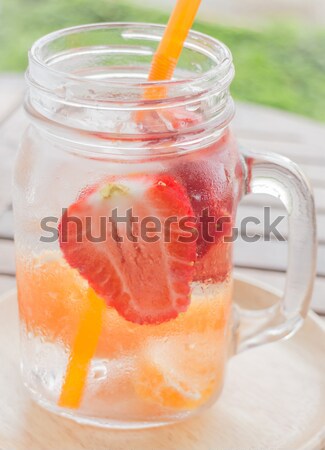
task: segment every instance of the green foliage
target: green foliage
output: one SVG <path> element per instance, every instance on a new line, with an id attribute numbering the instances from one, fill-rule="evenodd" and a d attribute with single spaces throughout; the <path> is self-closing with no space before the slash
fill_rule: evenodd
<path id="1" fill-rule="evenodd" d="M 194 27 L 223 41 L 229 46 L 233 53 L 237 74 L 232 90 L 235 98 L 242 100 L 268 105 L 302 114 L 325 121 L 325 83 L 324 79 L 325 67 L 325 31 L 307 29 L 296 24 L 283 23 L 270 25 L 264 29 L 251 30 L 215 24 L 197 23 Z M 109 21 L 140 21 L 165 23 L 168 15 L 157 11 L 137 8 L 115 0 L 50 0 L 2 0 L 0 39 L 0 71 L 18 71 L 26 69 L 27 59 L 27 51 L 34 40 L 47 33 L 56 29 L 85 23 Z"/>

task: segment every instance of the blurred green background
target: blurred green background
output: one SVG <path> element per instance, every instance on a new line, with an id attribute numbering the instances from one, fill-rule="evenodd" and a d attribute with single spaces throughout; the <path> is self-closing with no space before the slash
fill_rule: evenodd
<path id="1" fill-rule="evenodd" d="M 288 18 L 283 21 L 272 21 L 262 26 L 253 27 L 239 24 L 233 25 L 212 22 L 208 24 L 200 19 L 195 23 L 195 29 L 211 35 L 225 42 L 233 52 L 237 75 L 231 91 L 236 99 L 268 105 L 325 121 L 325 30 L 320 25 L 304 24 L 300 22 L 293 22 Z M 106 21 L 140 21 L 166 23 L 169 14 L 147 7 L 140 7 L 120 1 L 108 0 L 2 0 L 0 14 L 1 19 L 0 36 L 0 71 L 24 71 L 27 63 L 27 51 L 34 40 L 47 33 L 56 29 L 79 24 Z"/>

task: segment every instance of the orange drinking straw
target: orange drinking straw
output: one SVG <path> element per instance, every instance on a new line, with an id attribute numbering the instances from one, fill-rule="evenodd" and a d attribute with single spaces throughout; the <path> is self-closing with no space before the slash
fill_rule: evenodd
<path id="1" fill-rule="evenodd" d="M 67 408 L 79 408 L 84 390 L 91 360 L 95 353 L 98 341 L 100 336 L 105 308 L 105 302 L 97 296 L 93 289 L 89 288 L 87 298 L 88 304 L 85 309 L 73 344 L 58 404 L 59 406 Z M 178 0 L 169 20 L 164 34 L 156 53 L 153 58 L 148 80 L 151 81 L 161 81 L 170 79 L 172 77 L 184 45 L 185 40 L 192 25 L 199 7 L 201 0 Z M 145 91 L 145 98 L 160 98 L 164 96 L 165 89 L 150 88 Z"/>
<path id="2" fill-rule="evenodd" d="M 88 373 L 90 362 L 95 353 L 102 328 L 103 317 L 106 306 L 104 300 L 97 296 L 93 289 L 89 287 L 86 301 L 88 302 L 84 309 L 83 314 L 80 320 L 76 336 L 71 351 L 59 400 L 58 405 L 62 407 L 77 409 L 80 405 Z"/>
<path id="3" fill-rule="evenodd" d="M 153 81 L 168 80 L 172 78 L 175 69 L 184 45 L 185 41 L 194 21 L 197 12 L 201 2 L 201 0 L 178 0 L 168 22 L 164 35 L 154 56 L 149 74 L 148 80 Z"/>
<path id="4" fill-rule="evenodd" d="M 148 78 L 148 81 L 162 81 L 171 79 L 182 51 L 185 41 L 190 30 L 201 2 L 201 0 L 177 0 L 177 1 L 157 50 L 153 58 Z M 166 89 L 163 87 L 157 87 L 153 86 L 145 90 L 144 99 L 159 99 L 165 97 Z M 142 116 L 141 112 L 138 116 L 140 120 Z"/>

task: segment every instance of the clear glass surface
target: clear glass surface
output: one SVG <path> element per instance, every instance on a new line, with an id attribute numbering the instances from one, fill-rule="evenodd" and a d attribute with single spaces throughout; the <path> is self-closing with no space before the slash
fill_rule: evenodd
<path id="1" fill-rule="evenodd" d="M 297 168 L 288 161 L 272 155 L 241 155 L 228 126 L 234 112 L 229 86 L 233 76 L 231 53 L 222 43 L 195 32 L 190 33 L 175 79 L 162 83 L 146 83 L 145 78 L 155 49 L 163 32 L 163 27 L 139 24 L 101 24 L 60 31 L 39 40 L 31 50 L 27 80 L 29 84 L 26 107 L 31 123 L 24 136 L 15 169 L 14 200 L 18 295 L 21 327 L 22 371 L 24 382 L 35 400 L 52 411 L 80 422 L 109 427 L 134 428 L 162 425 L 189 417 L 212 404 L 221 392 L 227 361 L 234 347 L 241 350 L 290 335 L 297 329 L 308 309 L 314 271 L 315 231 L 313 202 L 309 186 Z M 169 261 L 162 264 L 162 250 L 141 241 L 138 254 L 135 246 L 127 246 L 129 257 L 118 260 L 114 249 L 102 253 L 106 263 L 119 264 L 124 278 L 133 271 L 137 276 L 129 277 L 134 299 L 141 305 L 145 299 L 149 313 L 145 317 L 121 308 L 123 297 L 118 290 L 113 291 L 119 302 L 105 295 L 115 283 L 105 284 L 106 271 L 101 271 L 101 260 L 95 259 L 96 245 L 87 248 L 82 258 L 68 257 L 58 236 L 65 209 L 89 205 L 99 195 L 110 198 L 113 184 L 120 195 L 117 207 L 123 206 L 123 194 L 137 188 L 140 194 L 132 199 L 142 215 L 144 208 L 166 218 L 167 213 L 189 213 L 199 220 L 207 210 L 213 218 L 212 241 L 207 240 L 200 229 L 196 229 L 195 254 L 185 267 L 179 265 L 184 247 L 163 245 L 164 252 L 169 251 Z M 291 226 L 290 260 L 287 288 L 282 307 L 266 310 L 263 324 L 247 323 L 247 313 L 239 325 L 232 315 L 232 241 L 227 239 L 235 220 L 237 205 L 244 192 L 266 192 L 280 197 L 287 207 Z M 90 361 L 80 404 L 75 408 L 61 406 L 60 397 L 80 326 L 90 301 L 92 289 L 106 300 L 98 341 Z M 150 315 L 161 297 L 162 285 L 178 285 L 177 312 L 154 320 Z M 167 186 L 174 193 L 167 199 L 161 198 L 157 186 Z M 165 94 L 155 100 L 145 97 L 149 89 Z M 299 252 L 305 253 L 304 264 L 297 261 Z M 156 191 L 148 203 L 148 192 L 155 187 Z"/>

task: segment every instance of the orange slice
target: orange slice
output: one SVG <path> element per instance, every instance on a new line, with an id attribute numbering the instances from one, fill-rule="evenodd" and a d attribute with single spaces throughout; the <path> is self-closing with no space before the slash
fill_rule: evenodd
<path id="1" fill-rule="evenodd" d="M 28 330 L 52 342 L 57 341 L 68 347 L 72 346 L 78 330 L 78 324 L 84 315 L 89 304 L 88 291 L 88 284 L 75 269 L 72 269 L 58 253 L 45 252 L 31 261 L 20 260 L 17 265 L 17 277 L 20 317 Z M 131 352 L 139 352 L 149 338 L 167 338 L 181 334 L 202 333 L 217 331 L 223 333 L 228 322 L 231 302 L 231 283 L 222 288 L 214 285 L 203 288 L 194 288 L 190 306 L 186 312 L 182 313 L 175 319 L 159 325 L 141 325 L 128 322 L 112 308 L 108 307 L 104 310 L 102 329 L 95 356 L 102 358 L 114 358 L 123 356 Z"/>
<path id="2" fill-rule="evenodd" d="M 135 391 L 139 397 L 153 403 L 170 409 L 185 410 L 197 408 L 207 402 L 221 387 L 226 357 L 226 341 L 217 337 L 215 333 L 197 334 L 171 338 L 168 342 L 157 341 L 148 346 L 148 350 L 139 367 L 138 374 L 135 378 Z"/>
<path id="3" fill-rule="evenodd" d="M 45 253 L 31 262 L 21 261 L 17 263 L 17 280 L 20 316 L 28 330 L 52 342 L 57 341 L 71 348 L 77 333 L 79 322 L 86 313 L 89 304 L 88 291 L 88 283 L 82 279 L 78 272 L 67 264 L 63 258 L 58 258 L 56 254 Z M 137 331 L 141 326 L 126 321 L 112 308 L 106 307 L 103 316 L 102 332 L 97 346 L 96 357 L 112 357 L 133 349 L 137 346 Z"/>

